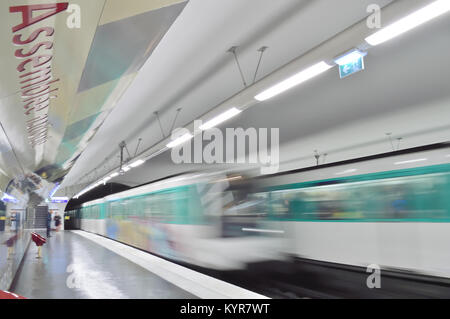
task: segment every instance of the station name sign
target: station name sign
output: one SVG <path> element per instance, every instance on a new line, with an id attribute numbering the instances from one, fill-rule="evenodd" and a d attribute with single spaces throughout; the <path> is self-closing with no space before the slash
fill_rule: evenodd
<path id="1" fill-rule="evenodd" d="M 53 77 L 51 61 L 53 57 L 53 36 L 55 31 L 52 26 L 42 26 L 34 29 L 30 29 L 38 22 L 45 21 L 50 17 L 66 10 L 68 6 L 68 2 L 31 5 L 11 6 L 9 10 L 11 14 L 21 14 L 21 23 L 12 27 L 12 31 L 13 35 L 12 40 L 14 46 L 18 47 L 13 54 L 20 60 L 16 67 L 24 112 L 27 117 L 26 123 L 29 141 L 32 147 L 45 143 L 48 137 L 48 108 L 50 104 L 50 100 L 56 98 L 58 89 L 57 82 L 60 80 Z M 42 34 L 46 38 L 39 42 L 35 40 Z M 23 31 L 31 32 L 28 37 L 24 37 Z"/>

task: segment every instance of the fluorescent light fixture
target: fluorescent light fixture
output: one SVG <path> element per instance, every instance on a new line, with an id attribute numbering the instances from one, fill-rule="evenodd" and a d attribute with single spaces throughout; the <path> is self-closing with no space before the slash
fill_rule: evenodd
<path id="1" fill-rule="evenodd" d="M 54 187 L 50 193 L 49 198 L 52 198 L 53 196 L 56 192 L 60 186 L 59 183 L 56 183 L 55 187 Z"/>
<path id="2" fill-rule="evenodd" d="M 145 164 L 145 161 L 141 159 L 138 160 L 130 164 L 130 166 L 134 168 L 135 167 L 137 167 L 143 164 L 144 162 Z"/>
<path id="3" fill-rule="evenodd" d="M 412 160 L 400 161 L 393 164 L 397 165 L 408 164 L 413 163 L 425 161 L 429 160 L 426 158 L 421 158 L 419 159 L 414 159 Z"/>
<path id="4" fill-rule="evenodd" d="M 1 199 L 2 201 L 7 202 L 17 203 L 18 201 L 15 197 L 6 193 L 4 193 Z"/>
<path id="5" fill-rule="evenodd" d="M 165 152 L 168 148 L 166 145 L 165 147 L 145 157 L 145 159 L 146 161 L 159 155 Z"/>
<path id="6" fill-rule="evenodd" d="M 120 174 L 117 172 L 115 172 L 111 174 L 110 177 L 113 178 L 118 176 Z"/>
<path id="7" fill-rule="evenodd" d="M 264 101 L 281 93 L 314 77 L 334 67 L 322 61 L 302 71 L 275 85 L 255 96 L 255 99 L 259 101 Z"/>
<path id="8" fill-rule="evenodd" d="M 62 196 L 64 197 L 52 197 L 52 199 L 59 200 L 68 200 L 68 197 Z"/>
<path id="9" fill-rule="evenodd" d="M 199 127 L 202 130 L 207 130 L 218 125 L 219 124 L 235 116 L 240 113 L 242 111 L 234 107 L 208 121 Z"/>
<path id="10" fill-rule="evenodd" d="M 124 172 L 126 172 L 130 170 L 132 168 L 130 166 L 126 166 L 122 168 Z"/>
<path id="11" fill-rule="evenodd" d="M 193 135 L 189 133 L 187 133 L 183 135 L 174 140 L 166 145 L 169 148 L 173 148 L 189 140 L 193 137 Z"/>
<path id="12" fill-rule="evenodd" d="M 375 46 L 385 42 L 414 28 L 431 20 L 449 11 L 450 11 L 450 0 L 437 0 L 432 3 L 397 21 L 366 38 L 366 42 L 373 46 Z"/>
<path id="13" fill-rule="evenodd" d="M 84 189 L 74 196 L 74 198 L 78 199 L 79 197 L 95 188 L 100 185 L 105 183 L 113 177 L 109 176 L 108 176 L 103 179 L 99 181 L 96 182 L 96 183 L 89 186 Z M 112 175 L 115 173 L 111 174 Z"/>
<path id="14" fill-rule="evenodd" d="M 362 52 L 357 49 L 354 49 L 349 52 L 343 55 L 336 59 L 335 58 L 335 63 L 339 65 L 344 65 L 357 61 L 361 58 L 367 55 L 367 53 L 366 52 Z"/>
<path id="15" fill-rule="evenodd" d="M 336 175 L 342 175 L 352 173 L 357 171 L 357 169 L 350 169 L 340 172 L 336 173 Z"/>

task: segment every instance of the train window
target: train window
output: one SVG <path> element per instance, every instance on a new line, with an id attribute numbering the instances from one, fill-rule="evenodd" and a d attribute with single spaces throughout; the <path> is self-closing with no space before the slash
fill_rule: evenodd
<path id="1" fill-rule="evenodd" d="M 269 193 L 256 193 L 254 194 L 247 194 L 244 200 L 238 198 L 223 210 L 223 215 L 221 220 L 222 232 L 222 237 L 233 237 L 256 236 L 260 236 L 260 233 L 248 231 L 245 229 L 255 229 L 262 228 L 258 225 L 267 218 L 268 212 L 267 201 L 268 203 Z"/>
<path id="2" fill-rule="evenodd" d="M 450 188 L 450 174 L 444 173 L 413 176 L 405 176 L 359 182 L 348 182 L 339 184 L 321 185 L 316 185 L 312 187 L 274 191 L 270 193 L 269 205 L 272 215 L 276 218 L 302 220 L 395 220 L 419 220 L 428 219 L 433 220 L 448 219 L 450 214 L 450 199 L 448 195 Z"/>

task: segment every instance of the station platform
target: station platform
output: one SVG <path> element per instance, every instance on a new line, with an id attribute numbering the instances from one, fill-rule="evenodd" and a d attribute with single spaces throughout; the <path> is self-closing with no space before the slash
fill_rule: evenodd
<path id="1" fill-rule="evenodd" d="M 82 231 L 63 231 L 51 235 L 42 249 L 42 258 L 37 258 L 37 248 L 31 243 L 11 288 L 12 292 L 31 299 L 182 299 L 189 299 L 206 298 L 211 299 L 224 298 L 257 299 L 266 297 L 242 288 L 208 276 L 134 248 L 94 234 Z"/>

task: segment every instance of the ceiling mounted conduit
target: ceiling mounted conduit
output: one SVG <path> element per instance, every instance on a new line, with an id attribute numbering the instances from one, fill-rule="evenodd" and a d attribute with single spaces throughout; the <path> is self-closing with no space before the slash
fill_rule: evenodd
<path id="1" fill-rule="evenodd" d="M 380 31 L 384 33 L 391 32 L 388 28 L 393 26 L 395 36 L 386 37 L 386 41 L 393 39 L 397 36 L 414 28 L 416 26 L 405 27 L 405 18 L 413 14 L 414 22 L 419 18 L 423 23 L 450 11 L 450 0 L 396 0 L 381 10 L 382 29 L 372 29 L 368 27 L 366 18 L 362 20 L 278 69 L 252 85 L 247 87 L 235 95 L 215 107 L 199 118 L 205 123 L 209 122 L 217 125 L 230 118 L 230 113 L 234 116 L 247 109 L 300 84 L 336 66 L 335 59 L 355 48 L 361 51 L 370 53 L 371 44 L 376 45 L 381 44 L 380 39 L 383 35 Z M 201 128 L 194 128 L 194 120 L 183 127 L 191 133 L 181 135 L 179 139 L 172 140 L 170 136 L 161 140 L 135 157 L 129 166 L 133 168 L 135 160 L 140 164 L 168 150 L 172 147 L 188 141 L 197 134 L 201 133 Z M 78 197 L 109 179 L 117 176 L 117 167 L 95 183 L 85 188 L 73 197 Z M 373 34 L 377 34 L 377 44 L 370 40 L 374 38 Z M 399 27 L 405 29 L 399 32 Z"/>

